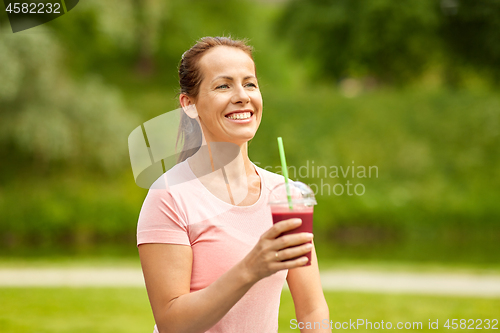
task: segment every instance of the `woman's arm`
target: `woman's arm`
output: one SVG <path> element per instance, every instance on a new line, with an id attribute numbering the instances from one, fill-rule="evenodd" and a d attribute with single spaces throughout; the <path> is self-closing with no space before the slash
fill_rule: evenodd
<path id="1" fill-rule="evenodd" d="M 206 288 L 190 293 L 190 287 L 192 264 L 192 252 L 191 247 L 183 245 L 165 244 L 143 244 L 139 246 L 139 252 L 147 289 L 155 320 L 160 333 L 175 332 L 204 332 L 217 323 L 248 290 L 259 280 L 280 270 L 294 268 L 304 265 L 307 261 L 305 257 L 285 262 L 276 262 L 276 251 L 281 250 L 278 258 L 282 260 L 296 257 L 309 251 L 306 244 L 292 249 L 280 250 L 284 248 L 305 243 L 312 239 L 312 235 L 305 233 L 288 235 L 277 238 L 282 232 L 296 228 L 300 224 L 298 219 L 291 219 L 277 223 L 263 234 L 256 245 L 247 256 Z"/>
<path id="2" fill-rule="evenodd" d="M 295 311 L 298 323 L 303 323 L 298 327 L 307 327 L 308 322 L 314 329 L 300 329 L 300 332 L 331 332 L 330 325 L 329 310 L 323 292 L 321 284 L 316 253 L 313 246 L 311 257 L 311 265 L 289 270 L 287 278 L 287 282 L 291 292 L 295 307 Z M 317 323 L 315 329 L 313 323 Z"/>

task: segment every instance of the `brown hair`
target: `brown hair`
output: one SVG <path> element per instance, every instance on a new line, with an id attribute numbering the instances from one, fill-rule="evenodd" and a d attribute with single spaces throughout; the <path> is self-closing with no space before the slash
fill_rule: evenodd
<path id="1" fill-rule="evenodd" d="M 213 47 L 220 46 L 226 46 L 238 48 L 248 54 L 253 61 L 252 52 L 253 50 L 251 46 L 247 45 L 245 40 L 236 40 L 229 37 L 203 37 L 193 46 L 183 54 L 179 66 L 179 77 L 180 93 L 188 96 L 194 98 L 198 96 L 200 85 L 203 79 L 203 76 L 199 65 L 199 61 L 204 54 Z M 199 148 L 194 149 L 189 147 L 200 147 L 202 142 L 201 131 L 193 131 L 193 127 L 200 127 L 196 120 L 189 117 L 182 111 L 177 139 L 177 143 L 183 141 L 183 148 L 178 158 L 178 162 L 182 162 L 195 153 Z"/>

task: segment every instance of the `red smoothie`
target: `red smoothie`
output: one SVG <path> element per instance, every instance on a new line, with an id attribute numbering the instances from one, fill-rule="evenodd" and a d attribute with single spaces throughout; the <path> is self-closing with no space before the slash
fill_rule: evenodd
<path id="1" fill-rule="evenodd" d="M 279 206 L 277 207 L 271 207 L 272 213 L 273 223 L 276 223 L 280 221 L 289 219 L 294 218 L 299 218 L 302 220 L 302 224 L 298 227 L 294 229 L 285 232 L 279 235 L 278 237 L 285 235 L 304 232 L 313 233 L 313 207 L 309 207 L 290 211 L 287 207 L 285 208 Z M 307 256 L 308 260 L 307 264 L 304 265 L 308 267 L 311 263 L 311 252 L 309 252 L 304 255 Z M 313 243 L 310 240 L 309 243 Z"/>

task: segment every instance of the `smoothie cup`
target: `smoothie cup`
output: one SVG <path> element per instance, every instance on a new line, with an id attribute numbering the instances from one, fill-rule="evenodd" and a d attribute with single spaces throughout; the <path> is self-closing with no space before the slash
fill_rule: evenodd
<path id="1" fill-rule="evenodd" d="M 304 232 L 313 233 L 313 208 L 317 203 L 315 199 L 313 191 L 304 183 L 296 181 L 288 181 L 289 191 L 291 199 L 291 206 L 287 196 L 286 184 L 285 183 L 277 185 L 271 192 L 268 203 L 271 210 L 273 220 L 273 224 L 283 220 L 294 218 L 299 218 L 302 220 L 302 224 L 298 227 L 280 234 L 278 237 L 285 235 Z M 305 254 L 309 260 L 304 266 L 309 266 L 311 263 L 311 251 Z"/>

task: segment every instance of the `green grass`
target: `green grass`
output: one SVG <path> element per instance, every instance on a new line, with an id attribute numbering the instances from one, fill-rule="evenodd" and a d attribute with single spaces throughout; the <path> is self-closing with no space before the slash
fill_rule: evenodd
<path id="1" fill-rule="evenodd" d="M 140 288 L 0 288 L 0 333 L 62 333 L 69 332 L 73 333 L 152 332 L 154 323 L 145 289 Z M 330 308 L 331 320 L 340 322 L 361 319 L 365 319 L 373 322 L 390 321 L 395 324 L 399 322 L 422 322 L 425 331 L 429 320 L 439 320 L 440 331 L 447 330 L 442 327 L 446 319 L 471 319 L 500 318 L 500 299 L 487 299 L 473 298 L 370 294 L 366 293 L 326 292 L 325 295 Z M 288 291 L 283 291 L 279 318 L 280 328 L 279 332 L 299 332 L 290 328 L 290 320 L 295 318 L 292 298 Z"/>
<path id="2" fill-rule="evenodd" d="M 412 295 L 398 295 L 343 292 L 326 292 L 325 296 L 329 305 L 330 317 L 333 323 L 355 321 L 360 318 L 373 323 L 384 321 L 384 323 L 390 322 L 395 326 L 400 322 L 422 322 L 423 331 L 427 331 L 429 320 L 434 321 L 439 320 L 439 330 L 432 331 L 449 331 L 443 326 L 447 319 L 500 319 L 500 299 L 463 298 L 459 297 L 443 297 Z M 290 328 L 290 320 L 295 318 L 292 298 L 289 292 L 282 292 L 281 307 L 279 322 L 279 332 L 298 332 L 299 330 Z M 360 326 L 358 331 L 372 331 Z"/>
<path id="3" fill-rule="evenodd" d="M 0 332 L 7 333 L 59 333 L 66 332 L 81 333 L 118 332 L 125 333 L 152 332 L 154 322 L 145 290 L 141 288 L 73 288 L 2 288 L 0 294 Z"/>

